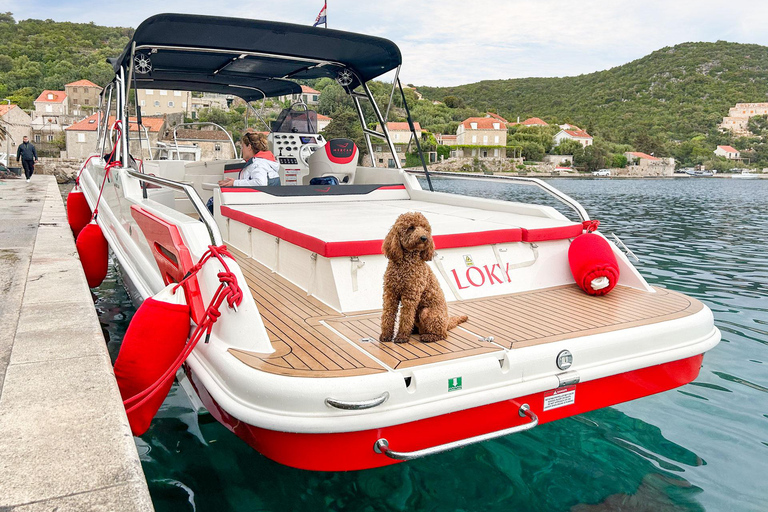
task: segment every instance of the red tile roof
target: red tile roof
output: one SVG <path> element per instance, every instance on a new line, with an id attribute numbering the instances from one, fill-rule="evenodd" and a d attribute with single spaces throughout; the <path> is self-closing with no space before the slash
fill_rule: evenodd
<path id="1" fill-rule="evenodd" d="M 60 91 L 44 90 L 35 101 L 37 102 L 62 103 L 66 100 L 67 96 L 64 91 Z M 53 94 L 53 99 L 48 99 L 49 94 Z"/>
<path id="2" fill-rule="evenodd" d="M 18 105 L 12 104 L 0 104 L 0 116 L 4 116 L 6 114 L 13 108 L 17 106 Z"/>
<path id="3" fill-rule="evenodd" d="M 101 90 L 101 87 L 88 80 L 84 79 L 69 83 L 64 86 L 71 86 L 75 87 L 79 86 L 84 87 L 97 87 Z"/>
<path id="4" fill-rule="evenodd" d="M 477 129 L 482 130 L 501 130 L 506 131 L 506 124 L 502 122 L 498 119 L 491 117 L 472 117 L 463 121 L 462 124 L 466 129 L 472 129 L 470 123 L 477 123 Z M 494 123 L 499 124 L 499 128 L 494 128 Z"/>
<path id="5" fill-rule="evenodd" d="M 323 120 L 332 121 L 332 118 L 329 117 L 321 114 L 317 114 L 317 119 L 319 120 Z"/>
<path id="6" fill-rule="evenodd" d="M 499 120 L 506 124 L 509 124 L 509 121 L 499 115 L 494 113 L 488 112 L 487 115 L 494 118 Z"/>
<path id="7" fill-rule="evenodd" d="M 539 125 L 542 126 L 548 126 L 548 123 L 537 117 L 533 117 L 527 119 L 521 123 L 522 125 L 529 126 Z"/>
<path id="8" fill-rule="evenodd" d="M 97 131 L 98 127 L 98 114 L 94 114 L 64 129 L 66 130 L 71 131 Z M 149 132 L 158 133 L 162 128 L 165 121 L 163 117 L 156 117 L 142 116 L 142 123 L 145 128 L 146 127 Z M 137 131 L 138 129 L 136 122 L 136 118 L 130 118 L 130 131 Z M 115 117 L 110 115 L 109 122 L 110 125 L 115 122 Z"/>
<path id="9" fill-rule="evenodd" d="M 406 122 L 387 122 L 387 129 L 390 131 L 410 131 L 410 125 Z M 414 128 L 418 131 L 422 130 L 418 122 L 414 122 Z"/>
<path id="10" fill-rule="evenodd" d="M 577 130 L 562 130 L 566 133 L 575 138 L 594 138 L 585 131 L 580 129 L 579 129 Z"/>
<path id="11" fill-rule="evenodd" d="M 303 85 L 301 85 L 301 87 L 302 93 L 319 94 L 320 94 L 320 91 L 318 91 L 310 87 Z"/>
<path id="12" fill-rule="evenodd" d="M 718 148 L 723 150 L 727 152 L 733 153 L 737 153 L 740 152 L 736 149 L 730 146 L 726 145 L 719 145 Z"/>
<path id="13" fill-rule="evenodd" d="M 657 161 L 661 159 L 658 158 L 641 152 L 629 152 L 628 154 L 636 158 L 645 159 L 653 161 Z"/>

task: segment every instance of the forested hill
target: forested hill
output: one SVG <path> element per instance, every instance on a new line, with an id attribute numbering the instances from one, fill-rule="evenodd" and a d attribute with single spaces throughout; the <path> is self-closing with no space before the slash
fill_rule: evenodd
<path id="1" fill-rule="evenodd" d="M 7 98 L 25 108 L 32 108 L 34 99 L 45 89 L 62 90 L 65 84 L 82 79 L 87 79 L 101 86 L 105 85 L 114 75 L 111 68 L 106 62 L 106 57 L 115 57 L 123 50 L 133 32 L 130 28 L 103 27 L 92 24 L 81 24 L 48 20 L 27 20 L 16 22 L 10 13 L 0 13 L 0 98 Z"/>
<path id="2" fill-rule="evenodd" d="M 573 77 L 553 78 L 533 78 L 487 81 L 454 87 L 417 87 L 428 100 L 441 100 L 452 95 L 468 106 L 482 111 L 493 110 L 511 120 L 539 117 L 549 122 L 569 122 L 585 128 L 591 133 L 611 141 L 631 144 L 639 137 L 649 135 L 664 140 L 685 140 L 714 128 L 737 102 L 768 102 L 768 47 L 719 41 L 715 43 L 686 43 L 658 50 L 643 58 L 608 70 Z"/>

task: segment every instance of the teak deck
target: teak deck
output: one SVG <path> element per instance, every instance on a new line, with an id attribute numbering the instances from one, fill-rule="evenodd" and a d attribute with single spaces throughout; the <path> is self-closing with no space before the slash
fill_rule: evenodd
<path id="1" fill-rule="evenodd" d="M 469 321 L 450 331 L 448 339 L 435 343 L 421 343 L 415 334 L 407 344 L 382 343 L 378 341 L 380 330 L 380 311 L 344 315 L 326 305 L 264 266 L 234 249 L 230 249 L 242 269 L 276 352 L 266 354 L 230 349 L 230 353 L 251 367 L 276 374 L 306 377 L 332 377 L 364 375 L 496 352 L 502 354 L 504 348 L 511 349 L 660 322 L 690 315 L 702 309 L 700 301 L 663 289 L 657 289 L 655 294 L 619 286 L 603 297 L 588 296 L 574 284 L 508 295 L 449 303 L 450 314 L 468 314 Z"/>

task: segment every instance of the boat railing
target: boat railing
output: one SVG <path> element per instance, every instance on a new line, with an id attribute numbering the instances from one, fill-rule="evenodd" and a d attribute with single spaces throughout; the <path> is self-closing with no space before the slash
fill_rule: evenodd
<path id="1" fill-rule="evenodd" d="M 141 173 L 132 169 L 126 169 L 127 174 L 141 181 L 184 192 L 187 196 L 198 215 L 200 220 L 207 228 L 210 238 L 212 244 L 218 246 L 224 244 L 215 221 L 195 189 L 191 185 L 174 181 L 159 177 Z"/>
<path id="2" fill-rule="evenodd" d="M 489 181 L 497 181 L 518 183 L 525 185 L 536 186 L 557 199 L 577 213 L 581 221 L 586 221 L 590 220 L 589 216 L 584 208 L 574 199 L 543 181 L 537 178 L 533 178 L 510 176 L 484 175 L 478 175 L 439 171 L 429 171 L 429 176 L 436 176 L 454 179 L 470 179 Z M 423 169 L 405 169 L 406 173 L 426 175 Z"/>
<path id="3" fill-rule="evenodd" d="M 233 154 L 237 157 L 237 149 L 234 141 L 228 131 L 220 125 L 216 123 L 210 122 L 190 122 L 186 123 L 180 123 L 175 126 L 173 130 L 173 137 L 174 145 L 177 155 L 177 159 L 180 159 L 178 147 L 177 135 L 177 131 L 179 127 L 184 126 L 212 126 L 219 129 L 225 133 L 233 149 Z"/>

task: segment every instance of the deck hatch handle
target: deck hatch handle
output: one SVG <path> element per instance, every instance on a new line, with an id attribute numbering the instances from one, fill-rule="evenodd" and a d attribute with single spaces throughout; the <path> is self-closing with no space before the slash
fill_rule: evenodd
<path id="1" fill-rule="evenodd" d="M 329 397 L 325 399 L 325 403 L 329 406 L 339 409 L 346 410 L 362 410 L 372 408 L 382 404 L 389 399 L 389 392 L 385 392 L 379 396 L 372 399 L 360 401 L 345 401 L 332 398 Z"/>
<path id="2" fill-rule="evenodd" d="M 376 441 L 373 448 L 375 452 L 397 460 L 411 460 L 459 448 L 480 442 L 528 430 L 533 428 L 538 425 L 539 420 L 537 416 L 531 409 L 528 404 L 522 404 L 519 409 L 518 412 L 521 417 L 527 417 L 532 421 L 509 428 L 488 433 L 420 450 L 409 452 L 398 452 L 390 449 L 389 444 L 387 439 L 381 438 Z"/>

